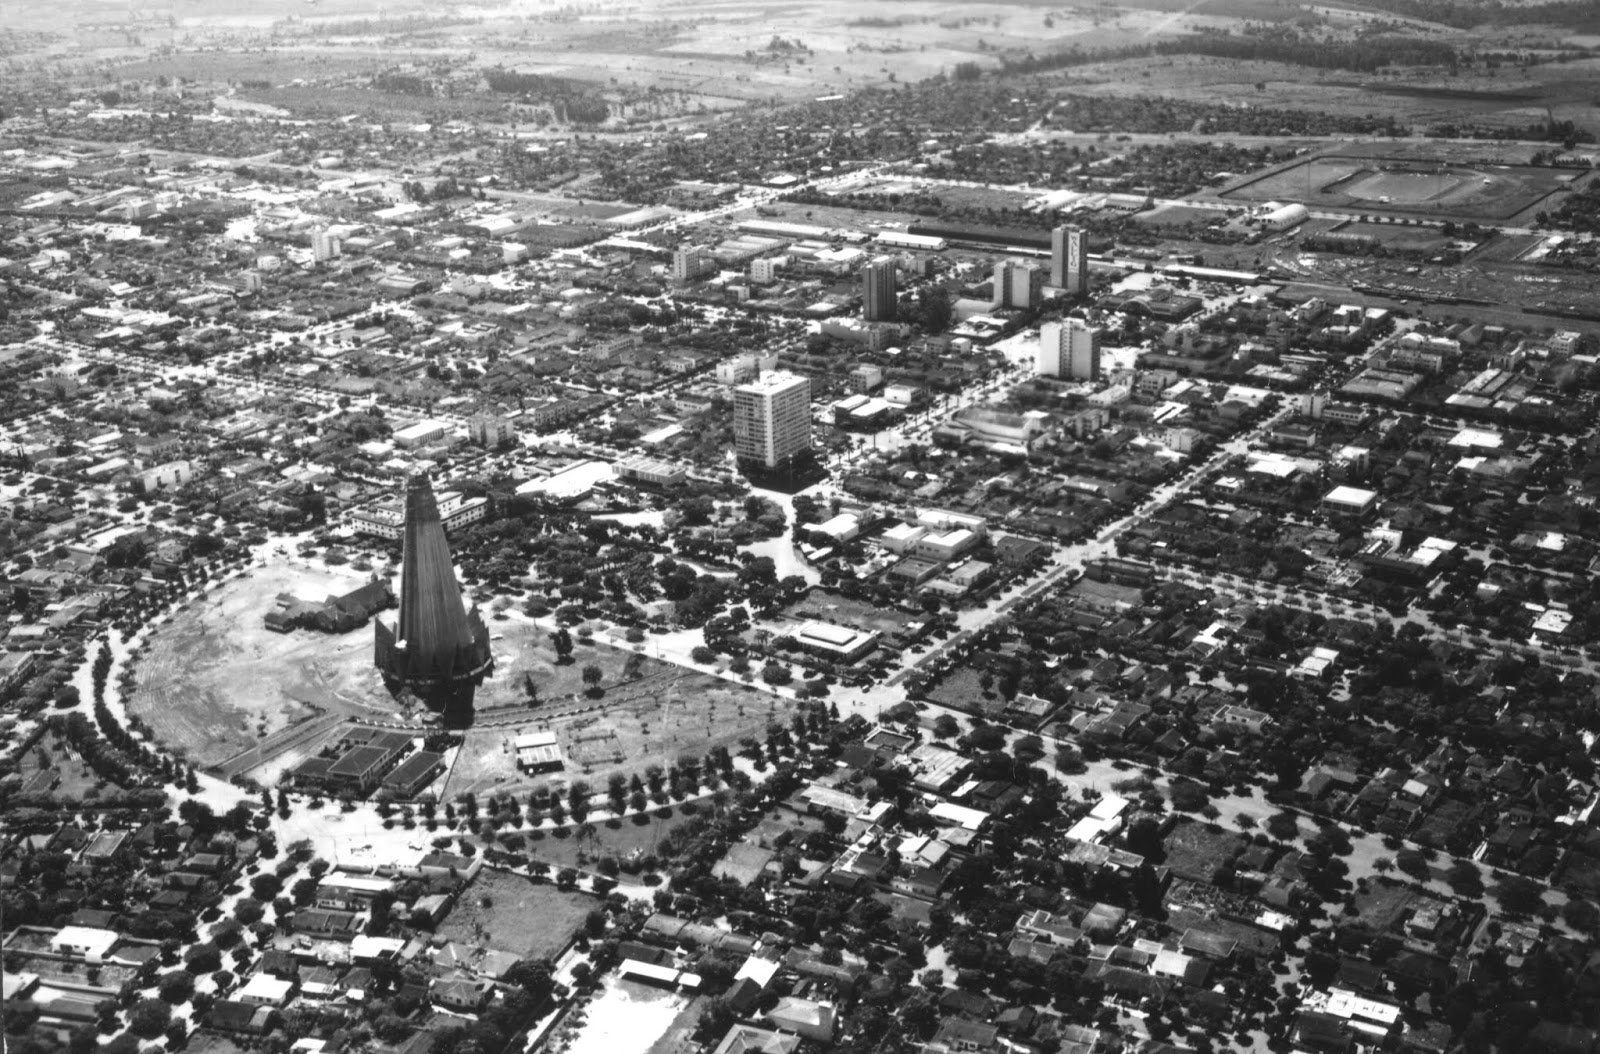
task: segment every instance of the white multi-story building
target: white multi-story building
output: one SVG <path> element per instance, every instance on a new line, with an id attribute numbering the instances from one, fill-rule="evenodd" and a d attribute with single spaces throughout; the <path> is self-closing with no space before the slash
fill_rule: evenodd
<path id="1" fill-rule="evenodd" d="M 752 283 L 760 285 L 770 285 L 777 281 L 779 271 L 786 262 L 786 258 L 779 256 L 758 258 L 750 262 L 749 269 L 749 276 Z"/>
<path id="2" fill-rule="evenodd" d="M 672 261 L 672 277 L 675 282 L 682 283 L 696 280 L 711 274 L 715 268 L 715 260 L 703 246 L 695 245 L 685 245 L 674 250 Z"/>
<path id="3" fill-rule="evenodd" d="M 498 448 L 502 443 L 515 439 L 517 434 L 515 426 L 508 418 L 495 414 L 480 414 L 469 417 L 468 426 L 469 440 L 488 449 Z"/>
<path id="4" fill-rule="evenodd" d="M 314 261 L 318 263 L 324 263 L 341 255 L 341 242 L 330 231 L 324 228 L 314 232 L 312 236 L 312 249 Z"/>
<path id="5" fill-rule="evenodd" d="M 810 382 L 808 378 L 784 371 L 768 373 L 755 381 L 734 388 L 734 415 L 735 451 L 740 460 L 773 468 L 785 463 L 810 447 L 811 415 Z"/>
<path id="6" fill-rule="evenodd" d="M 761 373 L 760 361 L 755 354 L 745 354 L 719 362 L 715 369 L 715 377 L 718 383 L 731 386 L 755 380 Z"/>
<path id="7" fill-rule="evenodd" d="M 993 278 L 995 307 L 1025 310 L 1037 308 L 1040 303 L 1043 285 L 1043 272 L 1041 268 L 1021 260 L 1001 260 L 996 266 Z"/>
<path id="8" fill-rule="evenodd" d="M 1080 380 L 1096 380 L 1100 373 L 1100 330 L 1081 319 L 1069 318 L 1062 322 L 1051 322 L 1042 326 L 1037 371 L 1040 376 Z"/>
<path id="9" fill-rule="evenodd" d="M 349 514 L 350 525 L 358 532 L 391 540 L 400 540 L 404 527 L 404 504 L 402 500 L 394 499 L 352 510 Z M 436 498 L 442 525 L 447 532 L 464 525 L 485 519 L 489 503 L 486 497 L 465 498 L 459 492 L 445 491 L 437 493 Z"/>

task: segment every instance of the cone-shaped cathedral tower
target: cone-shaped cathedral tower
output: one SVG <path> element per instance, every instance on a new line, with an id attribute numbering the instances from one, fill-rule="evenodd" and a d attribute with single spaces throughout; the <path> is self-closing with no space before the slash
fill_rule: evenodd
<path id="1" fill-rule="evenodd" d="M 375 620 L 375 662 L 391 691 L 409 690 L 431 707 L 444 711 L 448 723 L 470 723 L 475 688 L 492 669 L 488 630 L 475 607 L 465 610 L 434 493 L 426 476 L 418 474 L 407 482 L 399 620 L 393 629 Z"/>

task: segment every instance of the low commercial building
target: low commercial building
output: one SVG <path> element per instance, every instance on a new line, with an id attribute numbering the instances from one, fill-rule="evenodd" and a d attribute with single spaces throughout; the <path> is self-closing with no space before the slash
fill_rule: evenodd
<path id="1" fill-rule="evenodd" d="M 1321 501 L 1322 512 L 1331 515 L 1364 517 L 1375 508 L 1377 501 L 1377 494 L 1372 491 L 1345 485 L 1341 485 L 1328 492 Z"/>
<path id="2" fill-rule="evenodd" d="M 404 520 L 404 500 L 394 499 L 352 510 L 349 514 L 350 525 L 356 532 L 391 540 L 398 540 L 403 532 Z M 443 491 L 435 495 L 442 524 L 447 532 L 483 519 L 487 516 L 489 502 L 486 497 L 465 497 L 456 491 Z"/>
<path id="3" fill-rule="evenodd" d="M 393 792 L 395 796 L 403 799 L 412 798 L 434 781 L 444 770 L 444 755 L 430 751 L 420 751 L 405 760 L 382 780 L 382 788 Z"/>
<path id="4" fill-rule="evenodd" d="M 826 535 L 836 543 L 846 542 L 858 537 L 860 529 L 860 521 L 854 513 L 842 512 L 822 523 L 814 525 L 809 528 L 813 533 Z"/>
<path id="5" fill-rule="evenodd" d="M 108 929 L 82 926 L 67 926 L 56 932 L 50 939 L 50 950 L 56 954 L 81 959 L 90 963 L 105 962 L 112 948 L 120 938 L 116 932 Z"/>
<path id="6" fill-rule="evenodd" d="M 904 554 L 911 551 L 914 545 L 929 532 L 928 528 L 919 524 L 897 524 L 879 536 L 878 542 L 885 550 L 898 554 Z"/>
<path id="7" fill-rule="evenodd" d="M 914 554 L 925 558 L 947 562 L 976 547 L 981 540 L 981 536 L 965 527 L 925 535 L 916 542 L 912 549 Z"/>
<path id="8" fill-rule="evenodd" d="M 327 910 L 342 911 L 360 911 L 368 908 L 375 898 L 393 892 L 394 886 L 390 879 L 337 873 L 324 876 L 318 883 L 314 899 L 316 907 Z"/>
<path id="9" fill-rule="evenodd" d="M 348 751 L 331 765 L 327 773 L 329 784 L 344 788 L 352 788 L 364 794 L 374 790 L 386 775 L 399 763 L 404 751 L 391 749 L 384 745 L 361 745 Z"/>
<path id="10" fill-rule="evenodd" d="M 435 420 L 424 420 L 393 432 L 393 440 L 398 447 L 412 449 L 424 446 L 448 434 L 451 427 L 444 422 Z"/>
<path id="11" fill-rule="evenodd" d="M 287 1003 L 292 995 L 295 987 L 295 982 L 263 974 L 255 974 L 236 995 L 237 1001 L 258 1006 L 281 1007 Z"/>
<path id="12" fill-rule="evenodd" d="M 194 474 L 192 464 L 185 460 L 177 460 L 158 465 L 144 470 L 137 479 L 138 489 L 146 493 L 169 489 L 178 489 L 191 480 Z"/>
<path id="13" fill-rule="evenodd" d="M 879 634 L 874 631 L 865 631 L 829 623 L 813 621 L 804 624 L 795 634 L 796 641 L 808 652 L 837 661 L 854 662 L 871 652 L 877 645 Z"/>
<path id="14" fill-rule="evenodd" d="M 667 487 L 680 485 L 688 479 L 687 468 L 664 460 L 639 457 L 616 462 L 615 471 L 618 478 L 629 481 L 657 487 Z"/>

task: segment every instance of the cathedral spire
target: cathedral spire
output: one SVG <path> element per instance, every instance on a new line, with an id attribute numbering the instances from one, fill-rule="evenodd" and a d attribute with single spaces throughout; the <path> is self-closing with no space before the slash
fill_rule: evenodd
<path id="1" fill-rule="evenodd" d="M 399 620 L 392 630 L 380 621 L 375 626 L 375 662 L 391 689 L 409 688 L 428 701 L 458 702 L 464 692 L 469 709 L 472 690 L 492 668 L 488 630 L 475 608 L 469 612 L 464 607 L 436 499 L 426 474 L 414 475 L 407 483 Z"/>

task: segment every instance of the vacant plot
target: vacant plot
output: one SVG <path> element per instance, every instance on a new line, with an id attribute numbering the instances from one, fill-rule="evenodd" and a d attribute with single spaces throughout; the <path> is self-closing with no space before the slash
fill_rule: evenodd
<path id="1" fill-rule="evenodd" d="M 764 736 L 769 721 L 788 722 L 796 703 L 703 674 L 678 670 L 653 676 L 572 708 L 557 706 L 520 711 L 515 720 L 480 710 L 480 725 L 469 732 L 444 793 L 450 798 L 467 791 L 528 790 L 541 785 L 561 786 L 581 777 L 600 789 L 613 771 L 630 776 L 652 764 L 667 766 L 685 753 L 699 757 L 715 745 L 736 749 L 741 737 Z M 528 775 L 517 771 L 512 741 L 524 732 L 554 730 L 565 760 L 564 768 L 552 774 Z"/>
<path id="2" fill-rule="evenodd" d="M 1394 213 L 1502 221 L 1526 211 L 1559 190 L 1566 189 L 1584 173 L 1576 170 L 1410 157 L 1361 156 L 1353 153 L 1336 153 L 1308 159 L 1221 192 L 1228 199 L 1259 202 L 1286 200 L 1301 202 L 1312 208 L 1338 208 Z"/>
<path id="3" fill-rule="evenodd" d="M 1428 899 L 1401 885 L 1384 882 L 1370 882 L 1366 892 L 1357 892 L 1353 898 L 1357 909 L 1356 924 L 1372 933 L 1384 933 L 1394 929 L 1415 901 Z"/>
<path id="4" fill-rule="evenodd" d="M 485 869 L 436 931 L 441 937 L 488 950 L 496 950 L 532 959 L 550 957 L 560 952 L 599 902 L 588 894 L 560 890 L 547 883 L 534 883 L 523 877 Z"/>
<path id="5" fill-rule="evenodd" d="M 992 687 L 986 691 L 982 686 L 983 673 L 969 666 L 958 666 L 948 671 L 929 692 L 929 699 L 945 706 L 968 711 L 976 711 L 990 714 L 997 713 L 1005 704 Z"/>
<path id="6" fill-rule="evenodd" d="M 1242 836 L 1208 824 L 1193 822 L 1180 822 L 1164 840 L 1165 862 L 1175 876 L 1208 883 L 1214 874 L 1244 848 L 1248 841 Z"/>
<path id="7" fill-rule="evenodd" d="M 261 621 L 281 592 L 309 598 L 347 592 L 365 581 L 358 572 L 303 563 L 283 558 L 217 587 L 183 607 L 151 634 L 142 653 L 133 662 L 135 685 L 127 699 L 128 710 L 150 723 L 161 743 L 203 765 L 214 765 L 255 746 L 258 740 L 324 712 L 353 716 L 392 716 L 397 708 L 371 664 L 371 628 L 336 635 L 305 631 L 283 634 L 267 630 Z"/>

